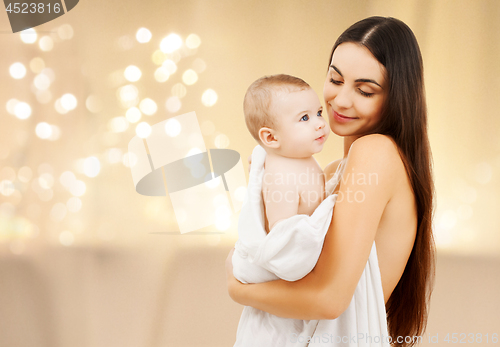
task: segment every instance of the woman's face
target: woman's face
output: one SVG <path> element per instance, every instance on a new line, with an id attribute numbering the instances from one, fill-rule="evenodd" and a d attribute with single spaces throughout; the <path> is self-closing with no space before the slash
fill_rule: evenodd
<path id="1" fill-rule="evenodd" d="M 384 66 L 380 64 L 367 48 L 356 43 L 346 42 L 339 45 L 334 52 L 324 86 L 324 97 L 331 130 L 339 136 L 362 136 L 374 129 L 380 119 L 382 109 L 387 93 L 386 72 Z"/>

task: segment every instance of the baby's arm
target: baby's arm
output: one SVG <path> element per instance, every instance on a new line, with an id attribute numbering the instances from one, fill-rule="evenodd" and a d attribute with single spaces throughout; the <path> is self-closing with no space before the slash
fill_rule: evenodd
<path id="1" fill-rule="evenodd" d="M 265 208 L 265 212 L 267 219 L 266 231 L 269 232 L 274 226 L 278 222 L 298 214 L 299 200 L 299 193 L 298 188 L 293 177 L 297 177 L 298 173 L 295 165 L 285 158 L 281 158 L 277 160 L 266 161 L 266 168 L 263 181 L 262 190 Z"/>

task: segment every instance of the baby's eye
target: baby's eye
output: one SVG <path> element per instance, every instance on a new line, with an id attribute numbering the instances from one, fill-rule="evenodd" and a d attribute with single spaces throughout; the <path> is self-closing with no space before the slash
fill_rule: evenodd
<path id="1" fill-rule="evenodd" d="M 309 116 L 307 114 L 303 116 L 300 120 L 301 121 L 308 121 L 309 120 Z"/>
<path id="2" fill-rule="evenodd" d="M 322 110 L 319 110 L 317 114 L 317 116 L 322 117 Z"/>

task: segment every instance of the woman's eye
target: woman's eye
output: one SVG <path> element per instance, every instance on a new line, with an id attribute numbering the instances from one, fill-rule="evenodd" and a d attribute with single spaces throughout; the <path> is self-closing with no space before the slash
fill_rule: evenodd
<path id="1" fill-rule="evenodd" d="M 338 85 L 342 84 L 342 81 L 336 80 L 335 80 L 332 78 L 331 77 L 330 82 L 336 85 Z"/>
<path id="2" fill-rule="evenodd" d="M 365 96 L 366 97 L 370 97 L 374 95 L 374 93 L 367 93 L 362 90 L 363 89 L 358 89 L 361 95 Z"/>
<path id="3" fill-rule="evenodd" d="M 300 120 L 301 121 L 306 121 L 310 118 L 309 117 L 308 115 L 304 115 Z"/>
<path id="4" fill-rule="evenodd" d="M 317 114 L 317 116 L 322 117 L 322 110 L 319 110 Z"/>

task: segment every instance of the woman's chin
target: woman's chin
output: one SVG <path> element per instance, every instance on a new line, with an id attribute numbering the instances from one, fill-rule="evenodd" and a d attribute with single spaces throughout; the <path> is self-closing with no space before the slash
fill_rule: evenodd
<path id="1" fill-rule="evenodd" d="M 332 133 L 333 133 L 338 136 L 342 136 L 343 137 L 353 135 L 353 131 L 348 129 L 346 129 L 346 127 L 334 125 L 330 127 Z"/>

